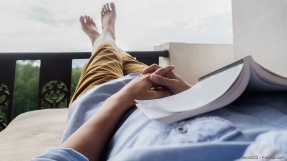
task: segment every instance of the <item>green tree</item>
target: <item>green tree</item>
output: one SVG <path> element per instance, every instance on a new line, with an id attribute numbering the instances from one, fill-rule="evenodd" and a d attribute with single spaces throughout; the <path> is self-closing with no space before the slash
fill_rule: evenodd
<path id="1" fill-rule="evenodd" d="M 14 95 L 13 112 L 13 116 L 14 118 L 18 115 L 24 112 L 29 111 L 36 110 L 37 108 L 37 101 L 38 97 L 37 92 L 38 94 L 39 74 L 39 66 L 34 65 L 35 61 L 31 60 L 30 60 L 25 64 L 17 63 L 16 67 L 15 80 Z"/>
<path id="2" fill-rule="evenodd" d="M 14 93 L 13 114 L 13 118 L 14 118 L 20 114 L 28 111 L 32 111 L 37 109 L 39 78 L 40 67 L 35 65 L 34 66 L 35 62 L 36 61 L 30 60 L 25 62 L 27 63 L 25 64 L 17 62 L 16 66 L 15 77 Z M 81 68 L 77 67 L 73 69 L 72 68 L 71 89 L 71 96 L 72 96 L 76 88 L 79 78 L 81 74 Z M 2 108 L 2 118 L 5 119 L 7 118 L 8 108 Z M 66 105 L 60 105 L 60 107 L 66 107 Z M 0 96 L 0 102 L 2 98 Z"/>

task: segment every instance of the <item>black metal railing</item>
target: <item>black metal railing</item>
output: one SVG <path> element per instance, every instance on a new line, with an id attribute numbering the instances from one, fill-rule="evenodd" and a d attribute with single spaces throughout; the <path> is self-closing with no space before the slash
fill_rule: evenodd
<path id="1" fill-rule="evenodd" d="M 5 128 L 6 124 L 10 123 L 13 117 L 13 110 L 14 88 L 15 77 L 16 61 L 19 60 L 41 60 L 39 80 L 38 95 L 38 100 L 37 109 L 41 109 L 43 104 L 50 106 L 50 108 L 57 107 L 58 102 L 64 102 L 67 108 L 70 99 L 72 60 L 75 59 L 87 59 L 91 56 L 91 52 L 45 52 L 23 53 L 14 53 L 11 52 L 7 53 L 0 53 L 0 119 L 0 127 Z M 159 57 L 169 57 L 168 51 L 130 51 L 129 54 L 134 57 L 139 61 L 149 65 L 156 63 L 157 65 L 159 62 Z M 3 120 L 1 110 L 2 107 L 8 107 L 7 120 L 5 121 Z M 58 94 L 52 91 L 58 90 L 63 95 L 60 100 L 55 98 L 58 98 Z M 51 100 L 46 100 L 45 96 L 48 92 L 51 96 Z"/>

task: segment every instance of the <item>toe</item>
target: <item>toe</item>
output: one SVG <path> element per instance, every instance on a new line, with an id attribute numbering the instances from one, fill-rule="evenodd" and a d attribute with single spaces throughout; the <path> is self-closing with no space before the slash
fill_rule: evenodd
<path id="1" fill-rule="evenodd" d="M 87 23 L 88 19 L 87 21 L 88 16 L 85 15 L 84 18 L 85 23 Z"/>
<path id="2" fill-rule="evenodd" d="M 103 7 L 101 13 L 101 16 L 104 16 L 105 15 L 105 11 Z"/>
<path id="3" fill-rule="evenodd" d="M 112 11 L 111 10 L 109 6 L 109 3 L 106 3 L 106 8 L 107 6 L 108 11 Z"/>
<path id="4" fill-rule="evenodd" d="M 102 7 L 102 10 L 106 9 L 105 8 L 105 3 Z"/>
<path id="5" fill-rule="evenodd" d="M 106 12 L 106 11 L 105 7 L 102 8 L 104 15 Z"/>
<path id="6" fill-rule="evenodd" d="M 93 18 L 89 17 L 89 24 L 92 24 L 92 19 Z"/>
<path id="7" fill-rule="evenodd" d="M 84 16 L 80 16 L 79 21 L 80 19 L 81 24 L 84 24 L 85 23 Z"/>
<path id="8" fill-rule="evenodd" d="M 92 18 L 91 19 L 91 23 L 92 25 L 96 25 Z"/>
<path id="9" fill-rule="evenodd" d="M 114 10 L 115 10 L 115 5 L 112 1 L 110 4 L 111 9 Z"/>
<path id="10" fill-rule="evenodd" d="M 87 24 L 90 24 L 90 18 L 91 17 L 87 16 Z"/>
<path id="11" fill-rule="evenodd" d="M 109 11 L 108 10 L 106 3 L 104 6 L 105 12 Z"/>

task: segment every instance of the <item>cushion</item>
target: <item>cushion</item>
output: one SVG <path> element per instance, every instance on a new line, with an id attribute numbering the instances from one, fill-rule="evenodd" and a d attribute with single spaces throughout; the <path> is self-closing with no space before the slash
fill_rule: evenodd
<path id="1" fill-rule="evenodd" d="M 0 160 L 10 161 L 17 161 L 30 160 L 34 156 L 39 155 L 43 152 L 50 147 L 56 147 L 60 145 L 60 141 L 67 119 L 68 109 L 66 108 L 64 109 L 50 109 L 38 110 L 24 113 L 16 117 L 0 134 Z"/>

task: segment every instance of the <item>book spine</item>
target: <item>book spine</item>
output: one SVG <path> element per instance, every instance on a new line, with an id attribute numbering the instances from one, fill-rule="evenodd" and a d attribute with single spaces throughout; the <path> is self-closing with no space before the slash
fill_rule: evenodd
<path id="1" fill-rule="evenodd" d="M 226 70 L 231 68 L 240 64 L 243 64 L 244 63 L 243 59 L 241 59 L 233 63 L 219 69 L 214 71 L 215 72 L 212 72 L 206 75 L 199 78 L 198 81 L 199 82 L 212 76 L 222 72 Z"/>

